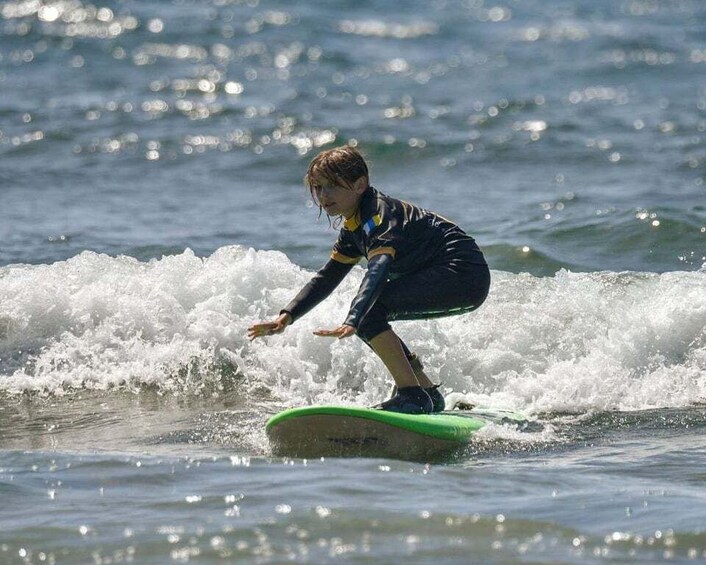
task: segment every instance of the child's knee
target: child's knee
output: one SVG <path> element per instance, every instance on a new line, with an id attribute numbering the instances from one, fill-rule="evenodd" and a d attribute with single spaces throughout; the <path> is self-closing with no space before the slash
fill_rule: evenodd
<path id="1" fill-rule="evenodd" d="M 357 329 L 357 335 L 367 343 L 368 343 L 377 336 L 386 331 L 392 329 L 387 321 L 388 320 L 368 320 L 366 316 L 360 323 Z"/>

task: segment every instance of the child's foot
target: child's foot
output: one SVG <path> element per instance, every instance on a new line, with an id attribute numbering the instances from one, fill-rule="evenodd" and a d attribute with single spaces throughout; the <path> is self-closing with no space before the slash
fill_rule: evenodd
<path id="1" fill-rule="evenodd" d="M 424 391 L 428 394 L 432 401 L 433 406 L 432 413 L 440 412 L 444 411 L 445 407 L 445 400 L 443 396 L 438 389 L 442 384 L 438 384 L 424 389 Z"/>
<path id="2" fill-rule="evenodd" d="M 429 395 L 421 386 L 411 386 L 397 389 L 396 394 L 390 399 L 378 405 L 380 409 L 394 412 L 412 414 L 428 414 L 432 412 L 434 405 Z"/>
<path id="3" fill-rule="evenodd" d="M 433 407 L 432 410 L 433 413 L 441 412 L 445 410 L 445 400 L 442 394 L 437 390 L 441 385 L 441 383 L 423 389 L 429 396 L 431 398 Z M 397 387 L 393 386 L 391 394 L 391 399 L 395 397 L 397 393 Z M 380 408 L 381 404 L 374 406 L 376 408 Z"/>
<path id="4" fill-rule="evenodd" d="M 445 408 L 445 401 L 442 394 L 437 390 L 440 384 L 438 384 L 424 389 L 431 398 L 433 403 L 433 412 L 442 412 Z M 424 371 L 424 367 L 418 355 L 414 353 L 409 353 L 408 360 L 417 378 L 421 382 L 429 382 L 429 378 Z"/>

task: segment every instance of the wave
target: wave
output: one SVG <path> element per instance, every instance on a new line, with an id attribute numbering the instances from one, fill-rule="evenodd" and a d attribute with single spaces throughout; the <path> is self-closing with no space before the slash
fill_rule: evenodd
<path id="1" fill-rule="evenodd" d="M 5 395 L 62 395 L 74 390 L 131 391 L 156 390 L 161 394 L 212 394 L 237 385 L 254 401 L 294 405 L 308 403 L 373 403 L 388 394 L 390 383 L 383 366 L 358 339 L 331 341 L 312 335 L 314 329 L 340 323 L 364 272 L 357 267 L 329 299 L 281 335 L 249 343 L 245 331 L 252 322 L 272 317 L 312 275 L 280 253 L 230 245 L 202 259 L 190 251 L 144 262 L 125 256 L 113 257 L 86 251 L 66 261 L 45 265 L 13 265 L 0 268 L 0 391 Z M 690 406 L 706 398 L 706 268 L 697 271 L 664 273 L 614 272 L 573 273 L 564 269 L 547 278 L 494 270 L 491 294 L 485 305 L 476 313 L 436 320 L 401 322 L 395 326 L 403 339 L 423 358 L 432 379 L 443 382 L 445 392 L 469 396 L 473 401 L 537 413 L 646 409 Z"/>
<path id="2" fill-rule="evenodd" d="M 690 210 L 676 210 L 661 206 L 617 210 L 613 208 L 601 209 L 589 216 L 583 202 L 576 206 L 572 195 L 570 200 L 560 199 L 555 202 L 544 202 L 532 216 L 516 223 L 504 234 L 507 239 L 514 240 L 515 245 L 497 242 L 483 246 L 491 264 L 513 272 L 524 270 L 541 275 L 553 274 L 561 268 L 578 271 L 615 270 L 637 270 L 640 265 L 650 265 L 655 271 L 671 271 L 676 265 L 679 270 L 697 270 L 706 264 L 706 255 L 703 251 L 704 222 L 702 212 L 697 208 Z M 577 210 L 578 206 L 584 206 L 584 210 Z"/>

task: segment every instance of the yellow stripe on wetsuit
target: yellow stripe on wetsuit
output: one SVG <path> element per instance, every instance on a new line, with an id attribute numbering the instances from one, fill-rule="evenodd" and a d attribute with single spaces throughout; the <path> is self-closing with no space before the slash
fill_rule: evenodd
<path id="1" fill-rule="evenodd" d="M 393 247 L 380 247 L 369 252 L 367 258 L 370 259 L 375 256 L 383 254 L 387 254 L 391 255 L 394 259 L 396 251 Z"/>
<path id="2" fill-rule="evenodd" d="M 352 265 L 358 263 L 361 257 L 350 257 L 336 251 L 333 251 L 330 258 L 337 262 L 345 264 L 350 264 Z"/>

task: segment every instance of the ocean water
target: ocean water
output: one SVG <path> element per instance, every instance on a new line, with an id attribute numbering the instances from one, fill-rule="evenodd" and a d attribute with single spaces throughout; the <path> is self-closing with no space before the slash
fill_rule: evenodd
<path id="1" fill-rule="evenodd" d="M 695 0 L 560 1 L 302 2 L 215 0 L 132 1 L 0 0 L 0 563 L 429 563 L 592 563 L 703 562 L 706 558 L 706 90 L 706 3 Z M 523 411 L 535 422 L 530 431 L 490 425 L 454 460 L 433 463 L 370 459 L 284 459 L 271 456 L 263 428 L 268 416 L 289 406 L 330 403 L 369 405 L 385 398 L 391 385 L 380 362 L 356 338 L 329 342 L 311 331 L 339 323 L 365 271 L 358 267 L 326 302 L 281 335 L 249 343 L 245 328 L 275 315 L 326 259 L 337 233 L 309 200 L 301 181 L 309 161 L 320 149 L 355 143 L 370 160 L 372 182 L 379 190 L 441 212 L 475 236 L 491 264 L 493 283 L 487 304 L 471 315 L 395 325 L 449 398 Z"/>

